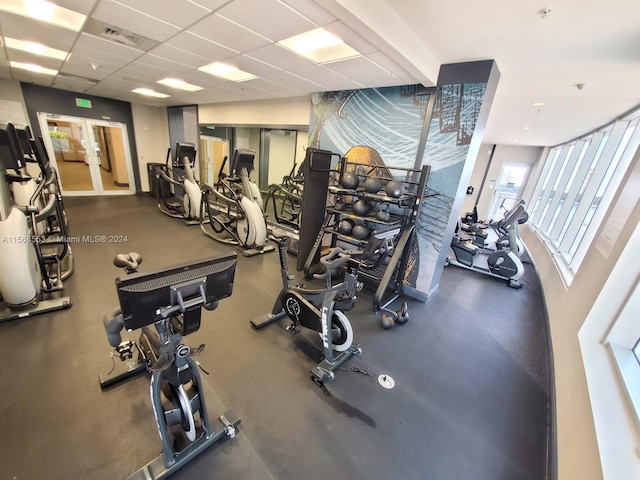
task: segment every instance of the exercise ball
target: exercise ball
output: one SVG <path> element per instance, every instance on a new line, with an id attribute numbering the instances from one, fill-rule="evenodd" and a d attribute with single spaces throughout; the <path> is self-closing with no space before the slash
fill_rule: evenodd
<path id="1" fill-rule="evenodd" d="M 359 200 L 355 202 L 354 202 L 352 206 L 352 210 L 355 215 L 362 216 L 366 216 L 369 211 L 369 206 L 366 200 Z"/>
<path id="2" fill-rule="evenodd" d="M 394 198 L 398 198 L 402 195 L 402 191 L 403 187 L 402 182 L 397 180 L 393 180 L 388 182 L 385 188 L 385 191 L 388 196 Z"/>
<path id="3" fill-rule="evenodd" d="M 356 189 L 359 184 L 359 176 L 352 172 L 346 172 L 342 177 L 340 182 L 343 188 L 350 189 Z"/>
<path id="4" fill-rule="evenodd" d="M 382 189 L 382 183 L 380 179 L 376 177 L 367 177 L 364 184 L 364 188 L 366 192 L 371 193 L 376 193 Z"/>
<path id="5" fill-rule="evenodd" d="M 347 236 L 351 235 L 354 224 L 353 220 L 349 219 L 344 219 L 339 222 L 338 227 L 338 232 L 343 235 L 347 235 Z"/>
<path id="6" fill-rule="evenodd" d="M 353 237 L 360 240 L 364 240 L 368 239 L 370 235 L 370 231 L 369 230 L 366 226 L 362 225 L 355 225 L 352 230 L 351 235 Z"/>

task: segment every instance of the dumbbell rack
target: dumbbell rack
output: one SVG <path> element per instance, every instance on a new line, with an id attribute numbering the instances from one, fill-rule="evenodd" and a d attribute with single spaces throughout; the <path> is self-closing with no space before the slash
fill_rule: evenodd
<path id="1" fill-rule="evenodd" d="M 390 255 L 381 262 L 375 264 L 375 268 L 352 259 L 352 263 L 359 263 L 359 279 L 375 291 L 372 310 L 376 313 L 404 294 L 404 276 L 408 264 L 412 244 L 415 239 L 416 220 L 422 200 L 425 194 L 431 166 L 425 165 L 421 169 L 381 166 L 346 161 L 343 157 L 333 173 L 328 189 L 329 194 L 323 224 L 314 245 L 305 262 L 304 267 L 305 276 L 311 277 L 313 267 L 317 262 L 321 248 L 327 244 L 326 235 L 330 236 L 329 246 L 341 246 L 353 249 L 366 249 L 369 244 L 369 239 L 360 239 L 342 233 L 337 229 L 341 220 L 350 219 L 368 228 L 372 237 L 378 234 L 383 237 L 385 232 L 390 231 L 397 232 L 391 237 L 384 240 Z M 375 212 L 357 216 L 351 209 L 356 200 L 365 200 L 371 204 L 384 204 L 388 205 L 390 215 L 388 220 L 384 221 L 377 218 Z M 346 172 L 355 172 L 360 178 L 359 186 L 355 189 L 343 188 L 341 181 Z M 385 191 L 386 181 L 396 180 L 401 182 L 403 190 L 399 197 L 390 197 Z M 369 176 L 382 180 L 382 189 L 376 192 L 367 192 L 364 187 L 364 182 Z M 343 198 L 344 202 L 335 200 Z"/>

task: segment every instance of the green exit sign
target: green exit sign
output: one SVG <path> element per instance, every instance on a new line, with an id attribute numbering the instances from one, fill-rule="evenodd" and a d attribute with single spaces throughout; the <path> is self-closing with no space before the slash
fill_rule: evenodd
<path id="1" fill-rule="evenodd" d="M 76 106 L 84 108 L 92 108 L 92 105 L 91 100 L 87 99 L 79 98 L 75 98 L 75 100 Z"/>

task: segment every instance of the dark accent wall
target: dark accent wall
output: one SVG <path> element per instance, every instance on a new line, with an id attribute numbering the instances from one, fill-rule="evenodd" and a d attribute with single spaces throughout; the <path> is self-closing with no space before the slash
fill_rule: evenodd
<path id="1" fill-rule="evenodd" d="M 135 142 L 131 103 L 122 101 L 51 88 L 25 83 L 21 83 L 22 90 L 32 130 L 36 136 L 42 135 L 37 118 L 37 113 L 42 112 L 118 122 L 126 125 L 129 143 L 136 192 L 141 192 L 138 158 Z M 91 100 L 92 108 L 83 108 L 76 106 L 75 99 L 80 98 Z"/>

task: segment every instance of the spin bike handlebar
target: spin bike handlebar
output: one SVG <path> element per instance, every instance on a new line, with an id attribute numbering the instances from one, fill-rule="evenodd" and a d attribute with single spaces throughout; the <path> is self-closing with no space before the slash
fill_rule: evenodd
<path id="1" fill-rule="evenodd" d="M 320 262 L 324 267 L 324 272 L 313 274 L 313 278 L 323 280 L 325 280 L 330 277 L 333 271 L 350 260 L 350 255 L 346 251 L 339 247 L 334 247 L 326 254 L 320 258 Z"/>

